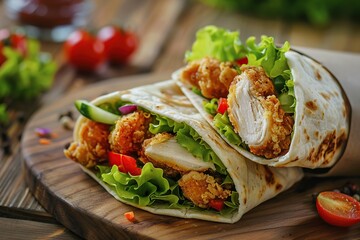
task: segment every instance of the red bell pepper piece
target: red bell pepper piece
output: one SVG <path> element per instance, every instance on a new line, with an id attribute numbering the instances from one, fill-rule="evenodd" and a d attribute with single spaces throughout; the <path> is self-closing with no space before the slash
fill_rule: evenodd
<path id="1" fill-rule="evenodd" d="M 227 99 L 225 98 L 220 98 L 218 102 L 218 105 L 217 112 L 223 114 L 227 111 L 228 107 Z"/>
<path id="2" fill-rule="evenodd" d="M 116 165 L 120 169 L 118 170 L 125 173 L 129 173 L 134 176 L 136 175 L 140 175 L 141 173 L 141 168 L 138 167 L 136 163 L 136 161 L 133 157 L 122 154 L 117 153 L 110 151 L 109 150 L 108 157 L 110 166 Z"/>
<path id="3" fill-rule="evenodd" d="M 221 199 L 212 199 L 211 201 L 210 199 L 209 206 L 212 208 L 218 211 L 221 211 L 223 209 L 225 200 Z"/>

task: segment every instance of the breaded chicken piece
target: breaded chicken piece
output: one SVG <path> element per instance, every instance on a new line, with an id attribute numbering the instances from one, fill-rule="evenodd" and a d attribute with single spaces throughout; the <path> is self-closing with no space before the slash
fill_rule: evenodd
<path id="1" fill-rule="evenodd" d="M 164 175 L 170 177 L 177 177 L 181 174 L 181 169 L 180 169 L 175 166 L 170 166 L 164 162 L 156 161 L 156 159 L 153 159 L 147 156 L 145 152 L 146 148 L 147 148 L 153 144 L 164 142 L 172 138 L 173 136 L 172 134 L 168 133 L 159 133 L 154 136 L 154 137 L 147 139 L 143 142 L 142 149 L 139 154 L 141 157 L 138 159 L 141 161 L 145 164 L 145 163 L 149 162 L 153 163 L 154 167 L 160 168 L 164 170 Z"/>
<path id="2" fill-rule="evenodd" d="M 192 171 L 182 176 L 178 183 L 186 198 L 190 200 L 197 206 L 203 208 L 208 208 L 209 206 L 210 200 L 217 199 L 227 199 L 231 194 L 231 190 L 225 189 L 217 182 L 213 176 L 204 173 Z"/>
<path id="3" fill-rule="evenodd" d="M 140 149 L 141 151 L 141 146 L 144 140 L 153 135 L 148 131 L 151 120 L 151 115 L 143 111 L 139 110 L 132 113 L 126 115 L 120 118 L 116 123 L 114 128 L 111 132 L 109 136 L 110 149 L 115 152 L 123 154 L 128 155 L 136 154 Z"/>
<path id="4" fill-rule="evenodd" d="M 200 89 L 203 96 L 207 98 L 214 98 L 227 97 L 229 87 L 234 78 L 238 73 L 234 66 L 234 64 L 230 62 L 221 62 L 218 60 L 211 58 L 207 57 L 198 61 L 194 61 L 188 64 L 182 72 L 181 77 L 182 80 L 188 82 L 193 85 Z"/>
<path id="5" fill-rule="evenodd" d="M 176 137 L 172 134 L 163 132 L 165 133 L 158 133 L 153 137 L 145 140 L 142 146 L 142 150 L 140 154 L 140 159 L 143 163 L 150 162 L 156 167 L 163 168 L 165 176 L 177 178 L 181 173 L 181 175 L 189 172 L 193 170 L 201 172 L 206 171 L 210 169 L 216 169 L 213 163 L 203 161 L 203 160 L 193 156 L 187 149 L 183 147 L 177 142 Z"/>
<path id="6" fill-rule="evenodd" d="M 73 160 L 88 168 L 90 168 L 103 161 L 107 159 L 107 154 L 109 147 L 108 140 L 109 130 L 109 126 L 105 124 L 95 122 L 88 119 L 85 120 L 80 127 L 79 134 L 79 141 L 75 142 L 72 142 L 68 148 L 64 150 L 64 153 L 68 158 Z"/>
<path id="7" fill-rule="evenodd" d="M 242 74 L 236 77 L 230 87 L 228 98 L 228 110 L 229 118 L 236 131 L 245 143 L 249 145 L 250 150 L 253 154 L 267 158 L 273 158 L 286 153 L 290 147 L 291 137 L 294 121 L 292 116 L 288 114 L 282 109 L 279 101 L 275 94 L 275 89 L 271 80 L 266 74 L 264 70 L 260 67 L 242 67 Z"/>

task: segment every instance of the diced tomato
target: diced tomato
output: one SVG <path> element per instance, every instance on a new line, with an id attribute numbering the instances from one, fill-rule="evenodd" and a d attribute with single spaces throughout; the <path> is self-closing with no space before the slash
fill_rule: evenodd
<path id="1" fill-rule="evenodd" d="M 211 199 L 209 203 L 210 207 L 218 211 L 221 211 L 223 209 L 225 200 L 221 199 Z"/>
<path id="2" fill-rule="evenodd" d="M 236 62 L 239 66 L 243 65 L 244 64 L 248 64 L 248 61 L 247 57 L 242 57 L 244 58 L 237 59 Z"/>
<path id="3" fill-rule="evenodd" d="M 354 198 L 348 195 L 342 193 L 331 191 L 327 191 L 325 192 L 321 192 L 318 196 L 316 201 L 316 205 L 318 213 L 323 220 L 332 225 L 345 227 L 350 226 L 359 222 L 360 222 L 360 203 Z"/>
<path id="4" fill-rule="evenodd" d="M 124 214 L 125 218 L 131 222 L 134 222 L 135 220 L 135 215 L 133 211 L 128 211 L 130 212 L 125 212 Z"/>
<path id="5" fill-rule="evenodd" d="M 217 112 L 223 114 L 227 111 L 228 107 L 227 99 L 225 98 L 220 98 L 218 102 L 218 105 Z"/>
<path id="6" fill-rule="evenodd" d="M 110 166 L 116 165 L 120 169 L 118 170 L 125 173 L 129 173 L 134 176 L 142 174 L 141 173 L 141 168 L 138 167 L 136 163 L 136 161 L 133 157 L 109 151 L 108 155 L 109 161 Z"/>

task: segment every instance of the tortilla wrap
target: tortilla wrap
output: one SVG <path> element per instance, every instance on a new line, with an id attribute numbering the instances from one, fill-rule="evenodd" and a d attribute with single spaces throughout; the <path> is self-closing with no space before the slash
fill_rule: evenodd
<path id="1" fill-rule="evenodd" d="M 144 86 L 124 91 L 113 92 L 109 94 L 101 96 L 91 102 L 96 105 L 114 102 L 121 100 L 132 103 L 151 112 L 168 118 L 181 123 L 185 123 L 195 130 L 201 137 L 204 142 L 208 144 L 211 148 L 221 160 L 232 180 L 238 195 L 239 206 L 236 211 L 228 215 L 222 215 L 213 210 L 194 208 L 180 208 L 180 209 L 164 207 L 160 204 L 155 204 L 148 206 L 141 206 L 135 202 L 122 198 L 115 192 L 114 188 L 105 183 L 96 176 L 96 170 L 83 167 L 81 168 L 94 179 L 112 195 L 119 201 L 147 211 L 152 213 L 172 216 L 184 218 L 193 218 L 218 222 L 233 223 L 239 220 L 243 214 L 247 212 L 259 204 L 273 197 L 287 189 L 302 178 L 303 174 L 301 168 L 274 168 L 258 164 L 248 160 L 228 145 L 224 141 L 193 106 L 189 100 L 184 96 L 180 89 L 173 80 L 169 80 L 151 85 Z M 85 117 L 80 116 L 77 121 L 74 131 L 74 142 L 80 141 L 79 130 L 86 119 Z M 170 151 L 168 154 L 169 159 L 173 156 Z"/>
<path id="2" fill-rule="evenodd" d="M 286 154 L 271 158 L 266 158 L 262 156 L 257 156 L 241 146 L 232 144 L 214 125 L 213 116 L 205 111 L 202 103 L 209 100 L 193 92 L 191 88 L 192 86 L 181 78 L 181 69 L 174 73 L 173 77 L 177 82 L 181 89 L 199 111 L 207 120 L 222 136 L 228 143 L 242 155 L 251 160 L 258 163 L 276 167 L 301 167 L 313 169 L 316 168 L 327 168 L 333 166 L 341 156 L 345 148 L 349 134 L 350 118 L 350 105 L 344 92 L 335 77 L 326 69 L 321 65 L 312 59 L 299 53 L 292 51 L 285 52 L 285 54 L 294 82 L 294 89 L 296 101 L 293 129 L 291 137 L 290 147 Z M 256 126 L 257 118 L 251 119 L 251 116 L 255 115 L 260 118 L 265 118 L 258 105 L 252 98 L 248 96 L 248 101 L 240 94 L 247 95 L 250 91 L 251 85 L 246 83 L 246 81 L 239 81 L 243 83 L 236 91 L 234 98 L 243 118 L 243 123 L 247 124 L 248 132 L 244 133 L 238 133 L 242 138 L 254 138 L 254 135 L 262 133 L 260 127 Z M 231 91 L 227 97 L 230 97 Z"/>

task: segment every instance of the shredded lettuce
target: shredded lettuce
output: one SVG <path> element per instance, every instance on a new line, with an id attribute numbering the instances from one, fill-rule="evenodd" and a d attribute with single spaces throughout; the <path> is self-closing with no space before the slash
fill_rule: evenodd
<path id="1" fill-rule="evenodd" d="M 190 62 L 195 60 L 199 60 L 205 57 L 212 57 L 217 59 L 221 61 L 233 61 L 240 58 L 244 55 L 244 47 L 241 43 L 239 36 L 239 32 L 235 31 L 230 31 L 223 28 L 219 28 L 215 26 L 207 26 L 197 31 L 196 35 L 196 39 L 192 46 L 192 50 L 186 52 L 185 57 L 185 61 Z"/>
<path id="2" fill-rule="evenodd" d="M 165 132 L 171 132 L 176 133 L 176 139 L 179 144 L 186 149 L 196 157 L 201 159 L 206 162 L 210 162 L 214 163 L 217 171 L 222 174 L 227 175 L 226 169 L 221 160 L 205 141 L 203 141 L 201 136 L 192 128 L 188 125 L 182 122 L 180 123 L 174 121 L 168 118 L 158 115 L 156 115 L 155 122 L 150 125 L 149 131 L 154 134 Z"/>

